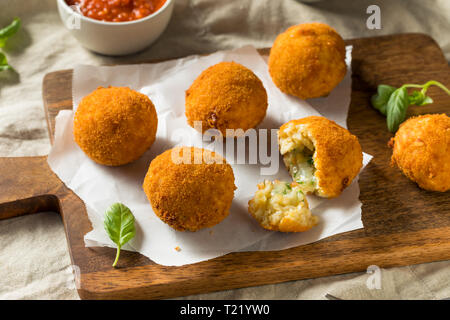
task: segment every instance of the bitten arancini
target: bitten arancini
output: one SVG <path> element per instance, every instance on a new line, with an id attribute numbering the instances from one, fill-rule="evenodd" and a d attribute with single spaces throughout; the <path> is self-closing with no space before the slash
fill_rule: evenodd
<path id="1" fill-rule="evenodd" d="M 417 183 L 420 188 L 431 191 L 436 191 L 445 192 L 450 190 L 450 118 L 445 114 L 430 114 L 410 118 L 401 124 L 394 137 L 390 140 L 389 145 L 394 148 L 391 160 L 391 165 L 397 165 L 402 172 L 411 180 Z"/>
<path id="2" fill-rule="evenodd" d="M 289 183 L 277 180 L 273 181 L 266 180 L 258 185 L 258 189 L 255 194 L 254 198 L 249 201 L 248 211 L 259 223 L 264 228 L 269 230 L 285 232 L 300 232 L 307 231 L 318 223 L 318 217 L 311 214 L 305 196 L 298 183 L 295 182 Z"/>
<path id="3" fill-rule="evenodd" d="M 222 62 L 208 68 L 201 73 L 186 92 L 185 99 L 185 112 L 187 119 L 189 125 L 195 128 L 195 121 L 201 122 L 202 128 L 202 133 L 209 129 L 217 129 L 221 132 L 223 136 L 226 136 L 226 129 L 241 129 L 245 131 L 258 125 L 265 117 L 268 104 L 268 100 L 266 91 L 261 81 L 252 71 L 240 64 L 233 62 Z"/>
<path id="4" fill-rule="evenodd" d="M 293 179 L 305 193 L 313 193 L 321 197 L 330 198 L 339 196 L 344 189 L 351 184 L 352 180 L 357 176 L 362 166 L 363 154 L 358 139 L 346 129 L 323 117 L 317 116 L 312 116 L 290 121 L 281 126 L 278 135 L 279 147 L 283 160 Z"/>
<path id="5" fill-rule="evenodd" d="M 150 165 L 143 184 L 143 188 L 156 215 L 164 222 L 178 231 L 196 231 L 203 228 L 214 226 L 223 220 L 228 214 L 234 195 L 235 186 L 233 170 L 223 157 L 209 150 L 192 147 L 178 147 L 166 151 L 155 158 Z"/>
<path id="6" fill-rule="evenodd" d="M 88 157 L 100 164 L 111 166 L 120 166 L 131 162 L 137 159 L 152 145 L 155 140 L 158 120 L 155 108 L 151 100 L 145 95 L 125 87 L 100 87 L 83 98 L 79 104 L 74 117 L 74 126 L 73 131 L 75 141 Z"/>
<path id="7" fill-rule="evenodd" d="M 342 38 L 334 29 L 327 25 L 322 23 L 306 23 L 290 27 L 277 37 L 271 49 L 268 62 L 269 72 L 275 85 L 283 92 L 304 99 L 320 97 L 328 95 L 342 80 L 346 74 L 345 51 L 345 44 Z"/>

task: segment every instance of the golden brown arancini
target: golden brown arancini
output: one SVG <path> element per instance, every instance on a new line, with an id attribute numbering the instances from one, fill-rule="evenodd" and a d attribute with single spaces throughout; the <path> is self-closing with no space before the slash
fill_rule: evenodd
<path id="1" fill-rule="evenodd" d="M 258 189 L 255 194 L 254 198 L 249 201 L 248 211 L 260 224 L 264 228 L 269 230 L 285 232 L 300 232 L 307 231 L 318 223 L 318 217 L 311 214 L 306 198 L 298 183 L 295 182 L 289 183 L 277 180 L 273 181 L 266 180 L 258 185 Z"/>
<path id="2" fill-rule="evenodd" d="M 220 155 L 208 150 L 192 147 L 178 147 L 166 151 L 155 158 L 150 165 L 143 184 L 143 188 L 149 200 L 156 215 L 164 222 L 178 231 L 196 231 L 203 228 L 214 226 L 223 220 L 228 214 L 234 195 L 235 186 L 234 181 L 234 175 L 231 167 Z"/>
<path id="3" fill-rule="evenodd" d="M 319 196 L 329 198 L 337 197 L 349 185 L 359 172 L 362 166 L 363 154 L 358 139 L 347 130 L 332 121 L 320 116 L 312 116 L 290 121 L 282 125 L 278 133 L 279 146 L 284 162 L 292 177 L 306 193 L 314 193 Z"/>
<path id="4" fill-rule="evenodd" d="M 399 129 L 389 143 L 393 150 L 391 161 L 391 165 L 397 165 L 402 172 L 411 180 L 417 183 L 419 187 L 427 190 L 444 192 L 450 190 L 450 118 L 445 114 L 434 114 L 432 115 L 424 115 L 410 118 L 400 125 Z"/>
<path id="5" fill-rule="evenodd" d="M 188 123 L 191 127 L 194 127 L 194 121 L 201 121 L 202 127 L 202 133 L 209 129 L 217 129 L 221 132 L 223 136 L 226 136 L 226 129 L 241 129 L 245 131 L 258 125 L 265 117 L 268 104 L 266 91 L 261 81 L 252 71 L 240 64 L 233 62 L 221 62 L 206 69 L 200 75 L 192 84 L 186 92 L 185 101 L 185 112 Z"/>
<path id="6" fill-rule="evenodd" d="M 269 68 L 269 72 L 273 81 L 280 90 L 288 94 L 304 99 L 326 96 L 340 83 L 346 74 L 345 53 L 345 44 L 342 38 L 334 29 L 327 25 L 322 23 L 306 23 L 290 27 L 277 37 L 271 49 L 268 62 Z"/>
<path id="7" fill-rule="evenodd" d="M 99 87 L 81 100 L 75 113 L 73 130 L 75 142 L 79 145 L 86 155 L 99 164 L 111 166 L 117 166 L 129 163 L 137 159 L 152 145 L 155 140 L 158 120 L 155 108 L 151 100 L 145 95 L 125 87 Z"/>

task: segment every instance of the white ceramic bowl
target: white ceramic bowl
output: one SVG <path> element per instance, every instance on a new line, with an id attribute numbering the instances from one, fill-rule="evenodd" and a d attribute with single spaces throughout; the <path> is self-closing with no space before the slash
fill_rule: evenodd
<path id="1" fill-rule="evenodd" d="M 106 22 L 93 19 L 84 16 L 80 13 L 76 12 L 63 0 L 57 0 L 58 10 L 62 21 L 65 26 L 76 39 L 85 47 L 95 52 L 107 55 L 125 55 L 137 52 L 144 49 L 155 41 L 160 36 L 167 26 L 173 11 L 174 0 L 167 0 L 159 10 L 152 14 L 141 19 L 127 22 Z"/>

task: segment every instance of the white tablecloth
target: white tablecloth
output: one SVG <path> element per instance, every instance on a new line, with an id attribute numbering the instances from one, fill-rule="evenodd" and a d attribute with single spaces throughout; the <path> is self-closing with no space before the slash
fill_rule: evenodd
<path id="1" fill-rule="evenodd" d="M 47 73 L 55 70 L 72 68 L 75 64 L 112 64 L 133 62 L 159 58 L 171 58 L 237 47 L 249 44 L 259 47 L 270 47 L 276 35 L 289 26 L 300 22 L 317 21 L 325 22 L 336 28 L 344 38 L 349 38 L 406 32 L 421 32 L 430 34 L 439 44 L 450 60 L 450 1 L 361 1 L 327 0 L 308 5 L 292 0 L 219 1 L 215 0 L 176 0 L 175 10 L 169 27 L 157 43 L 142 53 L 124 58 L 110 58 L 97 55 L 82 48 L 64 29 L 56 12 L 56 0 L 0 0 L 0 26 L 8 24 L 15 15 L 22 18 L 23 26 L 19 33 L 9 41 L 4 51 L 18 74 L 0 72 L 0 156 L 27 156 L 47 154 L 50 147 L 41 95 L 42 78 Z M 70 271 L 70 260 L 61 219 L 55 213 L 44 213 L 0 221 L 0 299 L 78 299 Z M 450 296 L 450 261 L 381 270 L 381 289 L 368 289 L 366 282 L 370 275 L 365 273 L 358 273 L 198 295 L 190 297 L 204 299 L 323 299 L 326 293 L 345 299 L 419 299 L 438 299 Z M 382 30 L 370 30 L 366 29 L 366 7 L 376 3 L 381 7 Z"/>

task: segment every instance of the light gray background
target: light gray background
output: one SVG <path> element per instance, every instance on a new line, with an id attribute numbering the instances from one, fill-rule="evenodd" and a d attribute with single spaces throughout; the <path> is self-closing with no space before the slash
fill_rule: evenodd
<path id="1" fill-rule="evenodd" d="M 291 25 L 303 22 L 319 21 L 329 23 L 345 38 L 350 38 L 407 32 L 421 32 L 430 34 L 439 44 L 450 60 L 450 0 L 434 1 L 352 1 L 336 0 L 322 1 L 312 4 L 305 4 L 292 0 L 256 0 L 252 1 L 236 0 L 177 0 L 173 16 L 168 28 L 157 43 L 142 53 L 124 58 L 108 58 L 91 53 L 79 46 L 63 27 L 56 10 L 56 0 L 0 0 L 0 27 L 8 24 L 14 16 L 22 17 L 23 27 L 17 35 L 8 42 L 4 50 L 18 74 L 0 72 L 0 156 L 27 156 L 47 154 L 50 147 L 41 96 L 42 77 L 50 71 L 70 68 L 79 63 L 96 65 L 124 63 L 160 58 L 169 58 L 239 47 L 246 44 L 262 47 L 270 46 L 278 33 Z M 61 219 L 54 212 L 0 221 L 0 299 L 78 299 L 70 271 L 70 261 Z M 381 290 L 369 290 L 366 285 L 369 274 L 359 273 L 249 288 L 193 296 L 190 298 L 271 299 L 323 299 L 326 292 L 345 299 L 438 299 L 450 296 L 450 261 L 446 261 L 399 268 L 383 269 L 381 273 Z M 367 30 L 366 25 L 366 7 L 371 4 L 378 4 L 381 8 L 382 30 Z"/>

